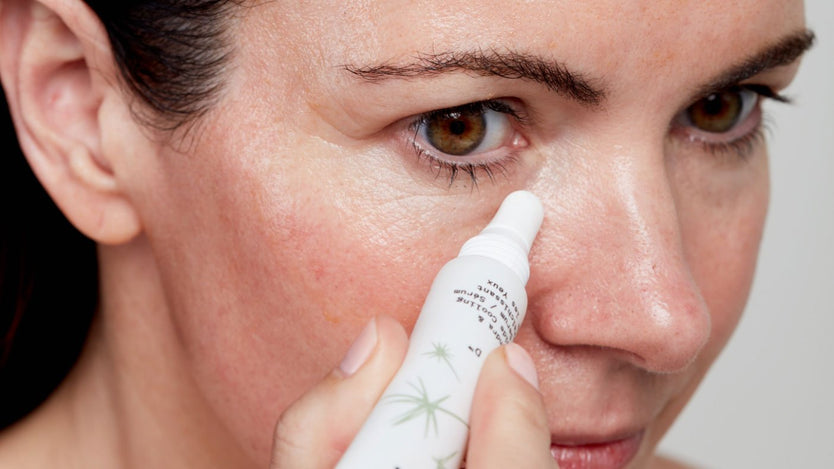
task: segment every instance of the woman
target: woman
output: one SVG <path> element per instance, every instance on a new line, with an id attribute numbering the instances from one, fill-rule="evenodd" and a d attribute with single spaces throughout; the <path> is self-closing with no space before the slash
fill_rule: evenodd
<path id="1" fill-rule="evenodd" d="M 0 74 L 23 151 L 36 176 L 69 221 L 97 244 L 98 306 L 83 352 L 69 375 L 42 406 L 0 436 L 0 467 L 333 467 L 403 357 L 408 335 L 434 273 L 488 220 L 505 194 L 526 187 L 544 201 L 546 218 L 531 254 L 528 313 L 515 344 L 492 353 L 484 367 L 473 407 L 467 467 L 657 468 L 678 467 L 653 451 L 736 326 L 749 290 L 768 199 L 768 179 L 760 103 L 788 86 L 812 37 L 804 28 L 802 1 L 682 2 L 418 2 L 139 2 L 117 7 L 107 2 L 4 0 L 1 12 Z"/>

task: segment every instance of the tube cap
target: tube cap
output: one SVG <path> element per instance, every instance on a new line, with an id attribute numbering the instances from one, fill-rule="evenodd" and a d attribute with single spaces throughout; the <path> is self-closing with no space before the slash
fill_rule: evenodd
<path id="1" fill-rule="evenodd" d="M 477 255 L 492 258 L 503 263 L 517 274 L 522 283 L 526 284 L 529 278 L 529 266 L 528 255 L 533 242 L 543 220 L 543 208 L 539 198 L 527 191 L 517 191 L 508 195 L 502 203 L 492 220 L 480 233 L 466 242 L 463 246 L 458 256 Z"/>

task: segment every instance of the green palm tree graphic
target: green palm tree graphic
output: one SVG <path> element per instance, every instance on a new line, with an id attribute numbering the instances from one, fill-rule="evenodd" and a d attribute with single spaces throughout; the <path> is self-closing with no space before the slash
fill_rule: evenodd
<path id="1" fill-rule="evenodd" d="M 393 404 L 409 404 L 413 407 L 397 417 L 393 424 L 398 425 L 414 419 L 424 415 L 425 421 L 424 438 L 428 436 L 430 426 L 434 427 L 435 436 L 439 436 L 439 430 L 437 420 L 437 413 L 443 413 L 451 417 L 460 422 L 468 428 L 468 425 L 466 421 L 452 412 L 440 406 L 442 402 L 448 399 L 451 395 L 447 395 L 433 401 L 429 396 L 422 379 L 418 377 L 419 387 L 411 382 L 408 383 L 411 388 L 415 390 L 415 394 L 391 394 L 384 398 Z"/>
<path id="2" fill-rule="evenodd" d="M 456 378 L 459 383 L 460 381 L 459 377 L 450 361 L 453 356 L 449 350 L 448 346 L 446 344 L 438 343 L 432 343 L 433 350 L 423 353 L 423 355 L 435 358 L 439 361 L 444 361 L 452 372 Z"/>

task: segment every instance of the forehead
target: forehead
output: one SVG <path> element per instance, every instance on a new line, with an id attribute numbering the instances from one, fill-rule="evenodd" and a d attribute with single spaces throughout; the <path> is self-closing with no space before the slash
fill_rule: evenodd
<path id="1" fill-rule="evenodd" d="M 622 68 L 659 71 L 688 62 L 699 62 L 732 54 L 740 50 L 756 50 L 804 27 L 804 14 L 802 0 L 738 0 L 734 2 L 702 0 L 657 1 L 653 0 L 481 0 L 476 2 L 456 0 L 379 0 L 331 1 L 318 0 L 307 2 L 266 2 L 254 9 L 258 13 L 247 17 L 253 27 L 272 31 L 271 38 L 282 43 L 284 53 L 293 52 L 293 58 L 332 64 L 394 62 L 422 53 L 444 52 L 449 49 L 464 50 L 507 49 L 557 58 L 576 69 L 611 74 Z"/>

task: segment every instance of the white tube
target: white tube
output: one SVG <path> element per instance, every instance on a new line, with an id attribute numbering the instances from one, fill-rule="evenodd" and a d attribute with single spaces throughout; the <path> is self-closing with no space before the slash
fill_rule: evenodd
<path id="1" fill-rule="evenodd" d="M 542 220 L 543 210 L 540 201 L 529 192 L 517 191 L 507 197 L 490 223 L 482 232 L 465 243 L 459 255 L 443 267 L 436 277 L 412 332 L 408 351 L 402 365 L 338 464 L 336 469 L 419 469 L 458 468 L 465 449 L 471 404 L 480 371 L 487 355 L 496 348 L 513 340 L 525 315 L 527 303 L 525 288 L 529 275 L 528 252 Z"/>

